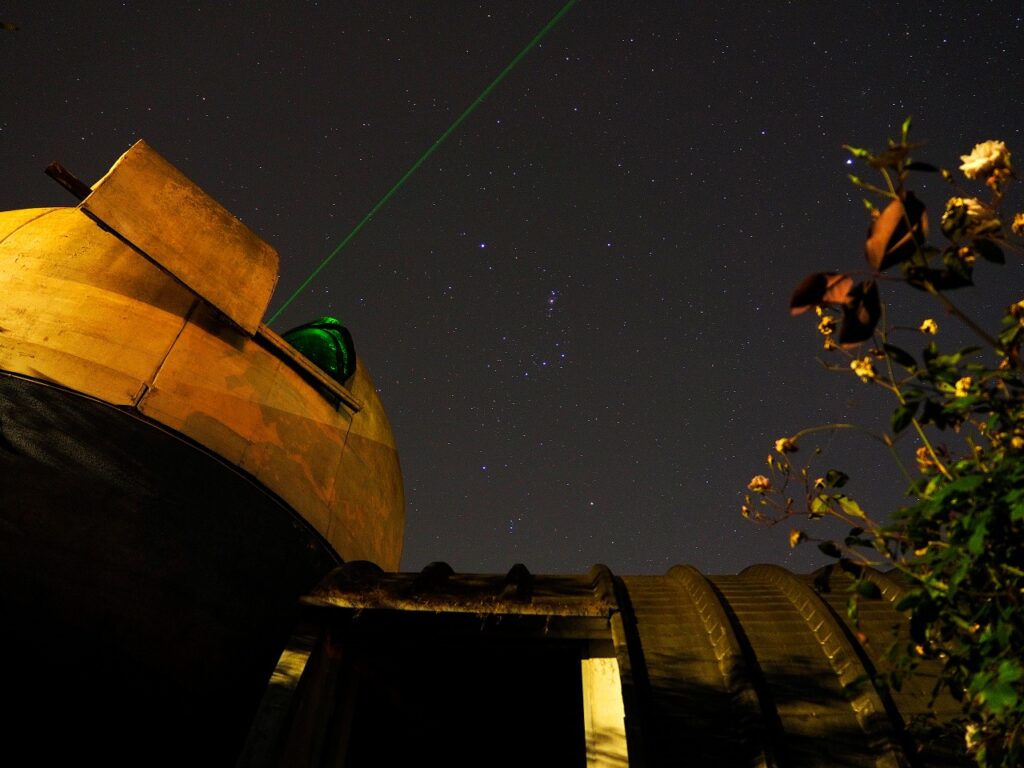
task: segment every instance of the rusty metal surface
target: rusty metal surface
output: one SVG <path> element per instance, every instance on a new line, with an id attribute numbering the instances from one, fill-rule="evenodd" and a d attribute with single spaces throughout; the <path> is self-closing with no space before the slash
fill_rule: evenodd
<path id="1" fill-rule="evenodd" d="M 93 187 L 92 193 L 79 206 L 129 242 L 143 254 L 229 318 L 248 334 L 255 333 L 266 311 L 278 277 L 278 256 L 274 250 L 141 139 L 129 149 Z"/>
<path id="2" fill-rule="evenodd" d="M 118 405 L 133 403 L 179 334 L 196 297 L 111 234 L 104 231 L 79 210 L 52 209 L 23 222 L 0 242 L 0 295 L 0 369 L 56 383 Z M 21 212 L 0 213 L 0 226 L 19 221 Z"/>
<path id="3" fill-rule="evenodd" d="M 368 372 L 360 363 L 347 388 L 324 374 L 259 322 L 276 278 L 276 254 L 142 142 L 123 156 L 78 209 L 39 209 L 0 213 L 0 293 L 0 371 L 27 376 L 118 405 L 135 406 L 142 415 L 195 441 L 260 482 L 300 513 L 346 560 L 367 559 L 397 569 L 404 535 L 404 493 L 397 453 L 389 422 Z M 230 299 L 245 306 L 245 317 L 224 303 Z"/>
<path id="4" fill-rule="evenodd" d="M 601 590 L 603 572 L 597 568 L 582 576 L 534 576 L 522 565 L 515 566 L 505 575 L 455 573 L 446 563 L 433 563 L 418 573 L 388 573 L 371 563 L 349 562 L 331 572 L 303 602 L 308 605 L 351 609 L 390 610 L 445 613 L 609 617 L 616 607 Z"/>

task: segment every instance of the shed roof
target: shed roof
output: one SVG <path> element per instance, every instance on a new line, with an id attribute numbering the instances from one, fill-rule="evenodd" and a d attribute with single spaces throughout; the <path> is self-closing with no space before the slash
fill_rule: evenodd
<path id="1" fill-rule="evenodd" d="M 276 708 L 260 713 L 241 765 L 267 765 L 284 756 L 282 729 L 295 728 L 294 711 L 326 711 L 301 700 L 325 689 L 308 682 L 332 667 L 321 658 L 342 648 L 392 647 L 397 654 L 462 637 L 466 649 L 501 638 L 501 642 L 533 652 L 545 642 L 580 642 L 582 654 L 614 656 L 619 664 L 630 765 L 855 766 L 962 765 L 957 745 L 930 744 L 924 754 L 917 754 L 906 737 L 906 723 L 929 712 L 947 720 L 959 711 L 950 697 L 932 702 L 928 674 L 895 692 L 872 683 L 872 675 L 887 669 L 886 651 L 903 619 L 893 608 L 904 588 L 881 572 L 871 575 L 882 590 L 879 599 L 861 598 L 859 625 L 846 616 L 849 576 L 838 570 L 798 576 L 778 566 L 754 565 L 737 575 L 705 576 L 690 566 L 677 565 L 661 576 L 618 576 L 602 565 L 580 575 L 534 575 L 518 564 L 506 574 L 459 574 L 444 563 L 434 563 L 418 573 L 386 573 L 369 563 L 349 563 L 333 571 L 304 601 L 305 619 L 282 663 L 267 695 Z M 520 630 L 488 634 L 498 619 Z M 337 763 L 307 753 L 302 758 L 318 766 Z M 466 651 L 476 666 L 487 663 Z M 281 713 L 293 712 L 286 727 Z"/>

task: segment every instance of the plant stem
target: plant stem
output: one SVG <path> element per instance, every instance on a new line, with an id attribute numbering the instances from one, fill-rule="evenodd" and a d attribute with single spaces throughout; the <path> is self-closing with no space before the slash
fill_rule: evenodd
<path id="1" fill-rule="evenodd" d="M 1002 347 L 1000 343 L 964 313 L 944 294 L 940 291 L 929 281 L 924 281 L 923 284 L 927 292 L 940 301 L 948 312 L 958 318 L 986 343 L 992 347 L 995 351 L 1002 351 Z"/>
<path id="2" fill-rule="evenodd" d="M 841 429 L 851 429 L 881 443 L 889 452 L 898 468 L 912 488 L 915 484 L 915 480 L 900 457 L 891 438 L 887 435 L 880 436 L 858 425 L 849 423 L 833 423 L 806 428 L 793 435 L 791 439 L 795 442 L 803 437 L 814 433 L 835 431 Z M 929 449 L 934 453 L 929 444 Z M 937 464 L 939 459 L 935 458 Z"/>

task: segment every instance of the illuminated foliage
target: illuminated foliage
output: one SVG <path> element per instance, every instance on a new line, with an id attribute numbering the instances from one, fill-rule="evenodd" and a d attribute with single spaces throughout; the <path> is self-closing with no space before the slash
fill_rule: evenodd
<path id="1" fill-rule="evenodd" d="M 997 330 L 988 330 L 955 304 L 949 293 L 973 285 L 973 270 L 982 262 L 1004 265 L 1006 253 L 1024 254 L 1017 236 L 1024 234 L 1024 214 L 1000 215 L 1014 177 L 1010 152 L 1002 142 L 988 140 L 961 157 L 965 178 L 985 185 L 984 195 L 961 192 L 951 172 L 911 159 L 918 146 L 909 142 L 910 120 L 880 154 L 849 146 L 849 152 L 882 176 L 878 186 L 851 175 L 852 182 L 883 202 L 864 201 L 872 220 L 864 249 L 868 269 L 847 273 L 820 272 L 807 276 L 792 294 L 791 311 L 795 316 L 814 308 L 827 351 L 847 358 L 847 364 L 828 364 L 893 399 L 889 430 L 877 435 L 847 423 L 814 426 L 778 440 L 768 460 L 769 473 L 752 479 L 743 516 L 768 525 L 795 518 L 838 520 L 850 528 L 843 541 L 817 538 L 798 526 L 789 533 L 791 548 L 812 541 L 854 578 L 850 615 L 856 616 L 857 597 L 878 593 L 865 567 L 897 568 L 913 587 L 896 607 L 908 614 L 910 635 L 892 647 L 893 670 L 875 683 L 898 687 L 925 657 L 942 662 L 941 683 L 964 707 L 958 727 L 966 750 L 982 767 L 1024 765 L 1024 505 L 1024 380 L 1020 349 L 1024 336 L 1024 300 L 1009 307 Z M 887 449 L 908 480 L 911 502 L 883 520 L 872 517 L 843 490 L 849 476 L 833 468 L 817 478 L 808 465 L 794 465 L 794 455 L 811 434 L 851 428 L 869 434 Z M 979 346 L 945 352 L 935 340 L 939 325 L 930 317 L 911 327 L 889 325 L 879 286 L 883 281 L 888 293 L 904 285 L 927 293 L 981 341 Z M 929 245 L 929 221 L 925 205 L 906 186 L 915 173 L 937 173 L 955 188 L 939 220 L 944 245 Z M 899 332 L 917 342 L 918 354 L 892 343 Z M 906 441 L 913 442 L 916 472 L 903 463 Z"/>

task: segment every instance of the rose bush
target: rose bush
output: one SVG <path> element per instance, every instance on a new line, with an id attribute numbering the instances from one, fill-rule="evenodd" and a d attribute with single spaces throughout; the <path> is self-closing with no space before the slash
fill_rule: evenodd
<path id="1" fill-rule="evenodd" d="M 794 527 L 788 536 L 791 548 L 813 541 L 853 577 L 851 614 L 856 618 L 856 596 L 878 593 L 869 576 L 868 567 L 896 568 L 912 587 L 896 608 L 908 613 L 909 635 L 893 647 L 894 667 L 874 684 L 898 686 L 923 658 L 937 659 L 943 667 L 939 683 L 964 705 L 961 719 L 945 726 L 959 728 L 960 742 L 980 766 L 1024 766 L 1024 430 L 1024 368 L 1020 352 L 1024 336 L 1024 300 L 1012 305 L 994 330 L 970 317 L 949 295 L 971 285 L 978 263 L 1005 264 L 1005 252 L 1024 253 L 1024 248 L 1010 236 L 1024 234 L 1024 213 L 1015 213 L 1008 233 L 999 214 L 1014 176 L 1009 151 L 1002 141 L 984 141 L 961 158 L 964 177 L 985 183 L 987 198 L 960 190 L 952 173 L 912 159 L 908 120 L 882 153 L 847 146 L 852 155 L 879 173 L 883 182 L 876 186 L 853 175 L 852 182 L 883 200 L 883 207 L 865 201 L 872 221 L 864 252 L 869 269 L 846 273 L 814 273 L 801 282 L 790 301 L 794 316 L 814 308 L 826 350 L 849 359 L 846 365 L 829 364 L 893 399 L 889 431 L 870 435 L 887 450 L 907 478 L 911 502 L 885 519 L 870 514 L 842 490 L 850 478 L 834 468 L 816 478 L 809 465 L 795 466 L 793 454 L 817 433 L 860 428 L 847 422 L 810 427 L 776 441 L 776 454 L 768 457 L 769 473 L 751 479 L 743 516 L 770 525 L 801 516 L 811 521 L 830 519 L 846 524 L 850 532 L 841 540 L 815 538 L 804 527 Z M 924 290 L 980 340 L 980 346 L 945 352 L 930 338 L 938 334 L 939 324 L 929 317 L 916 325 L 895 326 L 881 299 L 880 282 Z M 930 245 L 926 207 L 906 185 L 914 173 L 938 173 L 955 188 L 939 221 L 945 245 Z M 899 332 L 922 344 L 917 355 L 896 344 Z M 905 440 L 911 440 L 918 473 L 905 465 Z"/>

